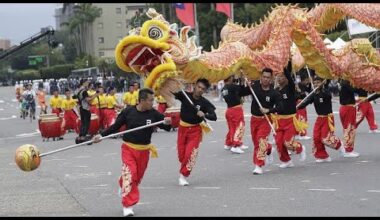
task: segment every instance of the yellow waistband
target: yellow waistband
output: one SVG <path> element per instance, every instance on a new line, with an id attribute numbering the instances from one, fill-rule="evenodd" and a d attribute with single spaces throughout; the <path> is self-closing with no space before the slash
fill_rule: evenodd
<path id="1" fill-rule="evenodd" d="M 123 142 L 131 148 L 135 150 L 143 151 L 144 150 L 149 150 L 151 153 L 152 158 L 157 158 L 158 156 L 157 150 L 155 146 L 152 144 L 145 145 L 135 144 L 128 142 Z"/>
<path id="2" fill-rule="evenodd" d="M 359 100 L 364 101 L 362 100 L 367 100 L 367 97 L 358 97 Z"/>
<path id="3" fill-rule="evenodd" d="M 272 120 L 273 120 L 274 128 L 277 129 L 278 129 L 279 125 L 278 123 L 278 119 L 288 119 L 292 118 L 293 119 L 293 123 L 295 128 L 297 132 L 303 132 L 308 128 L 308 124 L 305 122 L 299 120 L 296 116 L 296 114 L 287 115 L 283 115 L 271 114 Z"/>
<path id="4" fill-rule="evenodd" d="M 251 115 L 251 117 L 260 119 L 264 119 L 266 117 L 264 115 L 262 116 Z"/>
<path id="5" fill-rule="evenodd" d="M 330 131 L 334 132 L 335 131 L 335 127 L 333 121 L 333 113 L 329 113 L 328 115 L 319 115 L 317 116 L 323 118 L 327 117 L 328 119 L 328 124 Z"/>
<path id="6" fill-rule="evenodd" d="M 185 122 L 181 120 L 180 119 L 180 123 L 179 124 L 184 127 L 190 127 L 197 126 L 197 125 L 201 126 L 202 132 L 207 134 L 207 132 L 208 134 L 211 130 L 203 120 L 200 124 L 192 124 Z"/>
<path id="7" fill-rule="evenodd" d="M 355 105 L 353 104 L 349 104 L 347 105 L 341 105 L 344 106 L 348 106 L 355 107 Z"/>

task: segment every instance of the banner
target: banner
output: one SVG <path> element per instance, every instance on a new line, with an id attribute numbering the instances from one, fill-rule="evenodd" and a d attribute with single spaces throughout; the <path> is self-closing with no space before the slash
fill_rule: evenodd
<path id="1" fill-rule="evenodd" d="M 179 20 L 186 25 L 191 26 L 191 28 L 193 28 L 195 27 L 194 10 L 194 3 L 175 3 L 176 14 Z"/>
<path id="2" fill-rule="evenodd" d="M 378 30 L 378 29 L 370 27 L 354 19 L 349 19 L 347 20 L 347 24 L 348 30 L 350 35 L 354 35 L 364 33 L 370 32 L 374 32 Z"/>
<path id="3" fill-rule="evenodd" d="M 216 11 L 226 14 L 230 19 L 232 17 L 231 10 L 231 3 L 216 3 Z"/>

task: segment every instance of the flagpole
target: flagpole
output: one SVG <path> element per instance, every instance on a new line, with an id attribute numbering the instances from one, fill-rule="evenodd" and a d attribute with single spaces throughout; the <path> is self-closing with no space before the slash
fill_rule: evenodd
<path id="1" fill-rule="evenodd" d="M 200 38 L 199 31 L 199 27 L 197 19 L 196 3 L 194 3 L 194 13 L 195 27 L 196 41 L 198 46 L 200 46 Z"/>
<path id="2" fill-rule="evenodd" d="M 233 3 L 231 3 L 231 19 L 233 23 L 234 21 L 234 12 Z"/>

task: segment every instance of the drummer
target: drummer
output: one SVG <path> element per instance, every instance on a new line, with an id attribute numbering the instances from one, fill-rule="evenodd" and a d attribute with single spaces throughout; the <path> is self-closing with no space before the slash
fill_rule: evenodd
<path id="1" fill-rule="evenodd" d="M 76 107 L 77 103 L 78 100 L 71 97 L 71 93 L 69 89 L 65 89 L 65 94 L 66 98 L 62 100 L 62 109 L 64 112 L 64 119 L 65 123 L 64 129 L 69 131 L 69 132 L 76 128 L 76 122 L 78 118 L 78 116 L 74 109 Z"/>
<path id="2" fill-rule="evenodd" d="M 54 90 L 53 92 L 53 96 L 50 99 L 50 106 L 52 110 L 52 113 L 57 115 L 59 118 L 60 112 L 61 114 L 61 110 L 62 98 L 59 96 L 58 91 L 59 90 Z"/>
<path id="3" fill-rule="evenodd" d="M 105 129 L 109 127 L 115 122 L 116 118 L 116 110 L 123 109 L 124 106 L 117 101 L 116 93 L 116 89 L 113 87 L 109 87 L 108 90 L 106 98 L 107 107 L 105 110 L 103 124 L 103 128 Z"/>

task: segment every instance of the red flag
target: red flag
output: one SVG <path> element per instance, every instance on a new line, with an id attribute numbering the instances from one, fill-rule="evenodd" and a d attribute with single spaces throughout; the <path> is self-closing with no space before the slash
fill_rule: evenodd
<path id="1" fill-rule="evenodd" d="M 176 14 L 179 20 L 186 25 L 190 26 L 193 28 L 195 27 L 194 10 L 194 3 L 175 3 Z"/>
<path id="2" fill-rule="evenodd" d="M 231 3 L 216 3 L 216 11 L 224 13 L 230 18 L 231 18 Z"/>

